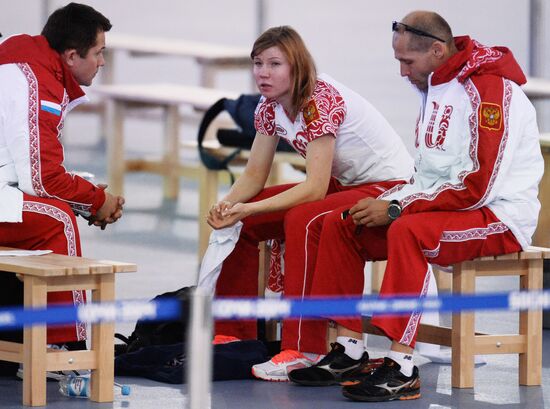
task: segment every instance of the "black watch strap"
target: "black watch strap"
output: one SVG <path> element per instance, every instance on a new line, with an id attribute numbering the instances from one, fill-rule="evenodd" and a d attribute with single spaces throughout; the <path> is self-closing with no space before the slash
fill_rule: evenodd
<path id="1" fill-rule="evenodd" d="M 402 209 L 400 202 L 397 200 L 391 200 L 389 205 L 388 208 L 388 216 L 391 220 L 395 220 L 396 219 L 401 215 Z"/>

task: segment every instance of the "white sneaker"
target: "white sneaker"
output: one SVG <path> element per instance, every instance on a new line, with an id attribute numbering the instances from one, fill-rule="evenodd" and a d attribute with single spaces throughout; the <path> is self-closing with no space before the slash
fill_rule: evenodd
<path id="1" fill-rule="evenodd" d="M 46 379 L 49 380 L 53 380 L 58 381 L 65 377 L 66 376 L 78 376 L 87 375 L 82 371 L 47 371 L 46 374 Z M 24 375 L 23 372 L 23 368 L 20 367 L 17 371 L 16 375 L 17 377 L 18 378 L 22 380 Z"/>
<path id="2" fill-rule="evenodd" d="M 322 355 L 307 354 L 313 356 L 311 358 L 300 352 L 295 350 L 285 350 L 276 355 L 270 360 L 261 364 L 257 364 L 252 367 L 252 373 L 256 378 L 269 381 L 282 382 L 289 381 L 288 373 L 295 369 L 306 368 L 311 366 L 318 362 L 322 357 Z"/>

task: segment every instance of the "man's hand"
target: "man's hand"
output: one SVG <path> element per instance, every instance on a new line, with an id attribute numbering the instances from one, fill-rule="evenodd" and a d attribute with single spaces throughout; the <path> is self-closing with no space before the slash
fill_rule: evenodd
<path id="1" fill-rule="evenodd" d="M 122 217 L 123 211 L 123 206 L 126 200 L 121 196 L 114 196 L 109 193 L 105 192 L 105 201 L 101 208 L 97 212 L 95 216 L 89 219 L 89 225 L 93 224 L 99 227 L 104 230 L 107 224 L 111 224 L 115 222 Z M 98 185 L 99 188 L 105 189 L 108 185 Z"/>
<path id="2" fill-rule="evenodd" d="M 384 226 L 392 222 L 388 215 L 388 209 L 390 202 L 385 200 L 379 200 L 369 197 L 359 201 L 350 209 L 349 213 L 352 217 L 354 224 L 359 225 L 365 225 L 368 227 Z"/>

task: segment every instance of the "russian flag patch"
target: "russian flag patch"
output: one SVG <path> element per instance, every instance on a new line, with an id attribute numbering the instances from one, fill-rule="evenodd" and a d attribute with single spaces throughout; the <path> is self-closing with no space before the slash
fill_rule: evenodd
<path id="1" fill-rule="evenodd" d="M 51 113 L 55 115 L 60 116 L 61 114 L 61 105 L 58 104 L 50 101 L 42 100 L 41 101 L 41 110 L 43 110 Z"/>

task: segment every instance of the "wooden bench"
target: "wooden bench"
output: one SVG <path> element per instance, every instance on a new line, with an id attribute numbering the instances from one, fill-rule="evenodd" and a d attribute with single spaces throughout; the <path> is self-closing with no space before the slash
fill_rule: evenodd
<path id="1" fill-rule="evenodd" d="M 175 38 L 164 38 L 108 32 L 106 36 L 105 63 L 102 76 L 105 84 L 112 84 L 114 79 L 113 73 L 115 68 L 114 54 L 119 51 L 128 53 L 133 56 L 167 56 L 193 58 L 200 67 L 200 85 L 204 87 L 215 87 L 215 76 L 220 70 L 235 69 L 251 70 L 250 48 L 244 47 L 239 47 L 184 40 Z"/>
<path id="2" fill-rule="evenodd" d="M 537 229 L 533 237 L 533 243 L 539 246 L 550 247 L 550 212 L 547 210 L 550 209 L 550 133 L 544 133 L 540 135 L 540 144 L 542 153 L 544 160 L 544 173 L 541 181 L 539 185 L 539 194 L 538 196 L 541 203 L 541 209 L 538 222 Z"/>
<path id="3" fill-rule="evenodd" d="M 539 187 L 539 200 L 541 201 L 542 209 L 548 209 L 550 205 L 550 133 L 544 133 L 540 135 L 540 142 L 545 164 L 545 171 Z M 537 101 L 544 101 L 550 99 L 550 80 L 545 78 L 528 77 L 526 84 L 522 86 L 523 91 L 536 106 Z M 540 246 L 550 247 L 550 215 L 548 211 L 540 211 L 538 226 L 533 239 L 534 244 Z M 540 111 L 538 115 L 543 115 Z"/>
<path id="4" fill-rule="evenodd" d="M 165 56 L 181 58 L 193 58 L 198 65 L 200 77 L 199 82 L 200 87 L 215 88 L 215 78 L 220 71 L 235 70 L 246 70 L 251 72 L 251 66 L 250 49 L 246 47 L 239 47 L 201 42 L 182 40 L 184 39 L 145 36 L 108 32 L 106 36 L 107 47 L 104 51 L 105 64 L 101 70 L 101 84 L 106 85 L 111 85 L 115 83 L 115 54 L 125 52 L 134 57 L 157 56 Z M 79 112 L 101 113 L 101 138 L 105 137 L 108 131 L 107 126 L 110 108 L 107 104 L 99 103 L 81 104 L 76 110 Z M 252 76 L 251 77 L 251 89 L 256 89 Z"/>
<path id="5" fill-rule="evenodd" d="M 113 402 L 114 374 L 114 323 L 98 323 L 92 325 L 91 351 L 70 351 L 48 350 L 46 346 L 46 326 L 40 325 L 25 328 L 23 344 L 12 342 L 0 341 L 0 360 L 22 363 L 24 367 L 23 374 L 23 404 L 30 406 L 46 406 L 46 371 L 91 369 L 91 400 L 97 402 Z M 134 264 L 67 256 L 55 254 L 49 254 L 41 256 L 0 256 L 0 274 L 15 273 L 22 279 L 24 287 L 24 308 L 37 308 L 45 306 L 47 302 L 47 293 L 55 291 L 92 290 L 92 302 L 105 302 L 114 301 L 115 297 L 114 274 L 124 272 L 134 272 L 138 268 Z M 0 250 L 13 250 L 1 246 Z"/>
<path id="6" fill-rule="evenodd" d="M 527 83 L 522 86 L 524 93 L 532 100 L 541 99 L 545 99 L 550 98 L 550 80 L 544 78 L 531 77 L 527 78 Z"/>
<path id="7" fill-rule="evenodd" d="M 462 388 L 470 388 L 474 386 L 474 356 L 478 354 L 519 354 L 519 385 L 540 385 L 542 370 L 542 310 L 529 310 L 519 312 L 519 334 L 483 334 L 475 331 L 475 312 L 460 312 L 452 314 L 452 328 L 425 325 L 421 324 L 418 331 L 417 341 L 452 347 L 452 373 L 451 382 L 453 387 Z M 500 276 L 519 276 L 519 286 L 521 290 L 542 290 L 543 260 L 550 258 L 550 248 L 531 247 L 525 251 L 492 257 L 483 257 L 453 265 L 452 280 L 453 294 L 466 294 L 475 293 L 475 277 Z M 381 331 L 371 325 L 369 320 L 365 321 L 365 332 L 382 335 Z"/>
<path id="8" fill-rule="evenodd" d="M 111 117 L 109 121 L 109 128 L 107 136 L 108 176 L 109 190 L 114 194 L 123 195 L 123 180 L 125 172 L 136 171 L 143 171 L 161 174 L 164 178 L 164 198 L 169 199 L 177 199 L 179 191 L 179 176 L 189 170 L 189 166 L 182 164 L 179 157 L 180 145 L 180 119 L 179 110 L 180 106 L 187 106 L 200 111 L 204 111 L 222 97 L 234 98 L 238 96 L 235 92 L 171 84 L 149 84 L 133 85 L 126 85 L 107 85 L 96 87 L 94 92 L 112 101 Z M 131 109 L 157 107 L 162 109 L 162 118 L 164 129 L 161 139 L 163 144 L 162 155 L 161 159 L 148 159 L 142 158 L 129 160 L 125 159 L 124 148 L 124 119 L 127 112 Z"/>
<path id="9" fill-rule="evenodd" d="M 107 135 L 108 177 L 109 191 L 120 195 L 124 194 L 123 181 L 125 173 L 139 171 L 161 174 L 164 178 L 164 198 L 172 200 L 177 199 L 179 191 L 179 178 L 184 175 L 196 174 L 197 164 L 182 164 L 179 156 L 180 148 L 197 150 L 196 138 L 181 141 L 179 131 L 180 121 L 179 106 L 188 106 L 199 111 L 204 111 L 222 97 L 235 98 L 239 96 L 235 92 L 170 84 L 142 84 L 140 85 L 108 85 L 96 87 L 94 91 L 112 102 L 110 126 Z M 160 159 L 143 158 L 126 159 L 124 152 L 124 118 L 130 109 L 157 107 L 162 108 L 164 125 L 163 144 L 163 153 Z M 198 173 L 200 186 L 199 213 L 199 259 L 204 253 L 208 244 L 209 227 L 204 221 L 211 205 L 217 201 L 219 172 L 209 170 L 200 165 Z M 276 184 L 282 182 L 281 166 L 284 162 L 303 169 L 305 163 L 304 159 L 294 152 L 276 152 L 269 183 Z M 221 157 L 225 157 L 236 149 L 222 146 L 215 140 L 205 140 L 204 145 L 210 154 Z M 251 151 L 243 150 L 231 164 L 245 164 Z M 215 128 L 214 123 L 209 127 L 210 131 Z"/>

